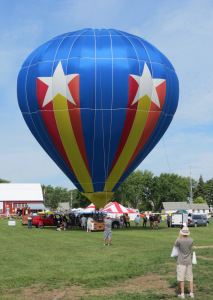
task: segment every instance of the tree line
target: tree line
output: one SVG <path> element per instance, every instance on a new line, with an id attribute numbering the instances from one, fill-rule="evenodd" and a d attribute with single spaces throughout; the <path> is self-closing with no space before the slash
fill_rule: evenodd
<path id="1" fill-rule="evenodd" d="M 114 194 L 110 200 L 113 202 L 115 201 L 125 206 L 137 208 L 141 211 L 150 210 L 159 212 L 162 202 L 189 202 L 191 197 L 190 178 L 181 176 L 174 174 L 163 173 L 156 177 L 151 171 L 146 170 L 144 171 L 138 170 L 131 173 L 128 178 L 124 181 Z M 53 209 L 57 208 L 60 202 L 72 202 L 72 208 L 82 207 L 83 208 L 89 205 L 91 202 L 76 189 L 72 190 L 68 190 L 67 188 L 58 187 L 54 188 L 50 185 L 42 185 L 42 189 L 44 197 L 44 205 Z M 194 203 L 207 203 L 209 206 L 213 204 L 213 178 L 205 182 L 203 180 L 202 175 L 201 175 L 198 182 L 192 178 L 192 191 Z M 0 179 L 0 183 L 10 183 L 6 180 Z M 72 200 L 70 199 L 72 194 Z"/>

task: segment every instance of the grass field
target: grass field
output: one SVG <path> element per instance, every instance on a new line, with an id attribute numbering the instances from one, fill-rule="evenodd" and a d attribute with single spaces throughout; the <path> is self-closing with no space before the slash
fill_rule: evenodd
<path id="1" fill-rule="evenodd" d="M 103 246 L 103 232 L 96 232 L 88 233 L 80 229 L 57 232 L 55 227 L 40 229 L 34 228 L 28 231 L 27 226 L 23 226 L 16 220 L 16 227 L 8 227 L 7 220 L 0 220 L 0 252 L 1 260 L 0 283 L 0 299 L 89 299 L 171 299 L 176 298 L 179 291 L 179 284 L 176 279 L 176 260 L 170 257 L 173 246 L 179 232 L 179 228 L 167 228 L 164 222 L 160 223 L 159 230 L 136 228 L 132 221 L 130 229 L 113 230 L 111 246 Z M 194 292 L 197 299 L 213 299 L 213 247 L 204 249 L 195 249 L 198 264 L 193 267 L 194 275 Z M 195 241 L 194 246 L 204 246 L 213 245 L 213 223 L 208 227 L 190 228 L 191 236 Z M 188 293 L 188 283 L 184 291 Z"/>

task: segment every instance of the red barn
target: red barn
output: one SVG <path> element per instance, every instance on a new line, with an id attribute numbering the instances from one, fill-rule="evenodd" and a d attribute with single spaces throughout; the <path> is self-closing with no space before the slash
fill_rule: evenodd
<path id="1" fill-rule="evenodd" d="M 0 183 L 0 214 L 8 214 L 22 212 L 22 208 L 27 206 L 30 207 L 30 204 L 36 204 L 43 203 L 43 198 L 42 189 L 40 184 L 20 184 L 4 183 Z"/>

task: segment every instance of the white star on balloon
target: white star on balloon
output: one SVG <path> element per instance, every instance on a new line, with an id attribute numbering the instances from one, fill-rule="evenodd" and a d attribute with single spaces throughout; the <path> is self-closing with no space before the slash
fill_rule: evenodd
<path id="1" fill-rule="evenodd" d="M 135 97 L 131 105 L 135 104 L 139 99 L 146 95 L 160 108 L 160 104 L 158 95 L 156 89 L 159 85 L 165 81 L 165 79 L 152 78 L 152 76 L 146 63 L 145 62 L 143 72 L 141 76 L 133 75 L 129 75 L 131 76 L 135 79 L 139 86 Z"/>
<path id="2" fill-rule="evenodd" d="M 53 99 L 56 95 L 60 94 L 70 101 L 71 102 L 76 105 L 76 104 L 72 96 L 68 87 L 69 82 L 79 74 L 75 74 L 65 75 L 62 66 L 61 61 L 60 61 L 57 66 L 52 77 L 38 77 L 38 79 L 45 83 L 47 86 L 48 84 L 48 89 L 46 93 L 42 107 L 43 107 L 53 100 Z"/>

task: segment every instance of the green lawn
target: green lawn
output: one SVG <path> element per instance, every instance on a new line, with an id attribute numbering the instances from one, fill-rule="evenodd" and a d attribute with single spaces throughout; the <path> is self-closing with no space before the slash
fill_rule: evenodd
<path id="1" fill-rule="evenodd" d="M 21 291 L 20 287 L 28 287 L 32 285 L 42 283 L 40 300 L 44 289 L 52 290 L 57 288 L 62 290 L 74 285 L 82 288 L 89 293 L 76 299 L 100 299 L 98 295 L 90 296 L 89 291 L 98 289 L 111 288 L 119 284 L 124 285 L 129 278 L 138 278 L 142 276 L 153 276 L 153 289 L 150 281 L 147 290 L 139 291 L 118 289 L 113 295 L 103 294 L 101 299 L 169 299 L 176 298 L 173 291 L 179 286 L 176 280 L 175 260 L 170 257 L 173 246 L 179 232 L 179 228 L 167 228 L 164 222 L 160 223 L 159 230 L 136 228 L 132 221 L 130 229 L 113 230 L 112 234 L 111 247 L 103 246 L 103 232 L 96 232 L 88 233 L 80 229 L 57 232 L 55 227 L 40 229 L 35 228 L 28 230 L 27 226 L 21 226 L 19 219 L 14 227 L 8 227 L 7 220 L 0 220 L 0 255 L 1 259 L 0 288 L 1 299 L 16 299 Z M 213 286 L 212 282 L 213 274 L 213 248 L 206 249 L 196 249 L 196 255 L 203 258 L 197 258 L 199 264 L 193 267 L 196 299 L 213 299 Z M 194 246 L 213 245 L 213 223 L 208 227 L 190 228 L 191 236 L 195 241 Z M 155 290 L 155 276 L 162 276 L 169 284 L 168 294 Z M 15 289 L 14 297 L 7 298 L 7 294 L 11 294 L 10 289 Z M 143 279 L 140 283 L 143 287 Z M 60 299 L 72 299 L 64 297 Z"/>

